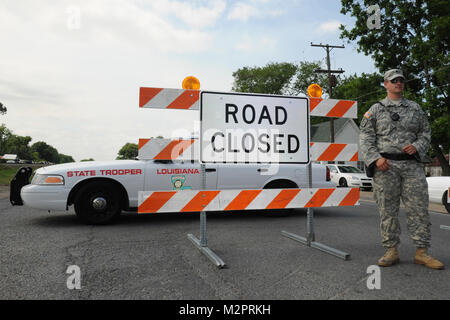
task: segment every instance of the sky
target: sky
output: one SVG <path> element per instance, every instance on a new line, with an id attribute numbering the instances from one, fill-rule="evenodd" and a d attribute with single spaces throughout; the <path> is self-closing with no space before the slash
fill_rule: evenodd
<path id="1" fill-rule="evenodd" d="M 139 138 L 162 136 L 169 138 L 182 136 L 198 130 L 199 120 L 198 111 L 144 109 L 139 107 L 139 87 L 181 88 L 182 79 L 192 74 L 200 80 L 202 90 L 230 92 L 233 84 L 232 73 L 245 66 L 263 66 L 270 62 L 322 61 L 325 67 L 325 49 L 310 46 L 311 42 L 346 46 L 331 51 L 331 69 L 345 69 L 345 75 L 377 72 L 372 59 L 357 52 L 355 44 L 339 38 L 339 24 L 352 26 L 355 18 L 340 14 L 340 0 L 192 0 L 188 1 L 176 0 L 1 0 L 0 7 L 0 100 L 9 110 L 0 119 L 14 134 L 33 137 L 31 142 L 44 141 L 57 149 L 59 153 L 70 155 L 77 161 L 90 158 L 101 161 L 114 160 L 121 147 L 129 142 L 137 144 Z"/>

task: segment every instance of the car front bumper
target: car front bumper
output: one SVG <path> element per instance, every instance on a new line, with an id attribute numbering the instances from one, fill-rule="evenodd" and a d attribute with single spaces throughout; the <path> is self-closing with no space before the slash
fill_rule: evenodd
<path id="1" fill-rule="evenodd" d="M 67 210 L 67 202 L 69 190 L 66 189 L 62 186 L 50 186 L 32 185 L 30 184 L 22 187 L 20 194 L 24 204 L 29 207 L 33 208 L 49 210 Z"/>
<path id="2" fill-rule="evenodd" d="M 368 181 L 354 180 L 350 180 L 349 182 L 349 186 L 355 187 L 366 188 L 372 188 L 372 181 Z"/>

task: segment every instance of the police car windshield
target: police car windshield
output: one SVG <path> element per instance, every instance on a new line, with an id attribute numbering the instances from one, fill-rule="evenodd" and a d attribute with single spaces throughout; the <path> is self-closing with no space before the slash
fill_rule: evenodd
<path id="1" fill-rule="evenodd" d="M 340 171 L 340 172 L 345 173 L 361 173 L 363 172 L 359 169 L 355 167 L 351 166 L 340 166 L 338 167 Z"/>

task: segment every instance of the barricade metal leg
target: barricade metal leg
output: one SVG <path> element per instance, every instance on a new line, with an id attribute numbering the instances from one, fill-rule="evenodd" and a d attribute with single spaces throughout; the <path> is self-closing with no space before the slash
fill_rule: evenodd
<path id="1" fill-rule="evenodd" d="M 441 224 L 440 228 L 446 230 L 450 230 L 450 226 L 442 225 Z"/>
<path id="2" fill-rule="evenodd" d="M 281 231 L 282 235 L 287 237 L 293 240 L 301 243 L 309 247 L 317 249 L 321 251 L 345 260 L 350 260 L 350 254 L 333 248 L 315 241 L 314 224 L 314 217 L 313 208 L 307 208 L 307 231 L 306 238 L 300 236 L 286 231 Z M 309 188 L 313 187 L 312 186 L 312 175 L 311 164 L 309 164 L 307 169 L 308 175 Z"/>
<path id="3" fill-rule="evenodd" d="M 202 253 L 214 264 L 219 268 L 225 268 L 225 262 L 219 257 L 210 249 L 209 249 L 207 245 L 206 224 L 206 212 L 202 211 L 200 214 L 200 240 L 195 237 L 194 235 L 190 234 L 187 235 L 188 238 L 200 251 Z M 206 187 L 206 182 L 205 167 L 202 163 L 201 167 L 202 181 L 202 189 L 204 190 Z"/>
<path id="4" fill-rule="evenodd" d="M 225 264 L 223 260 L 215 254 L 212 250 L 208 248 L 207 244 L 206 229 L 206 212 L 200 212 L 200 240 L 195 237 L 194 235 L 190 234 L 187 235 L 188 239 L 214 264 L 219 268 L 225 267 Z"/>

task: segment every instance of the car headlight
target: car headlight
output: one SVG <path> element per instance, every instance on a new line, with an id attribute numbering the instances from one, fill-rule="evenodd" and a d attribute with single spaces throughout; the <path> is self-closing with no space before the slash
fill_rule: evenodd
<path id="1" fill-rule="evenodd" d="M 36 185 L 64 185 L 64 179 L 62 176 L 58 175 L 39 174 L 35 174 L 31 182 L 31 184 Z"/>

